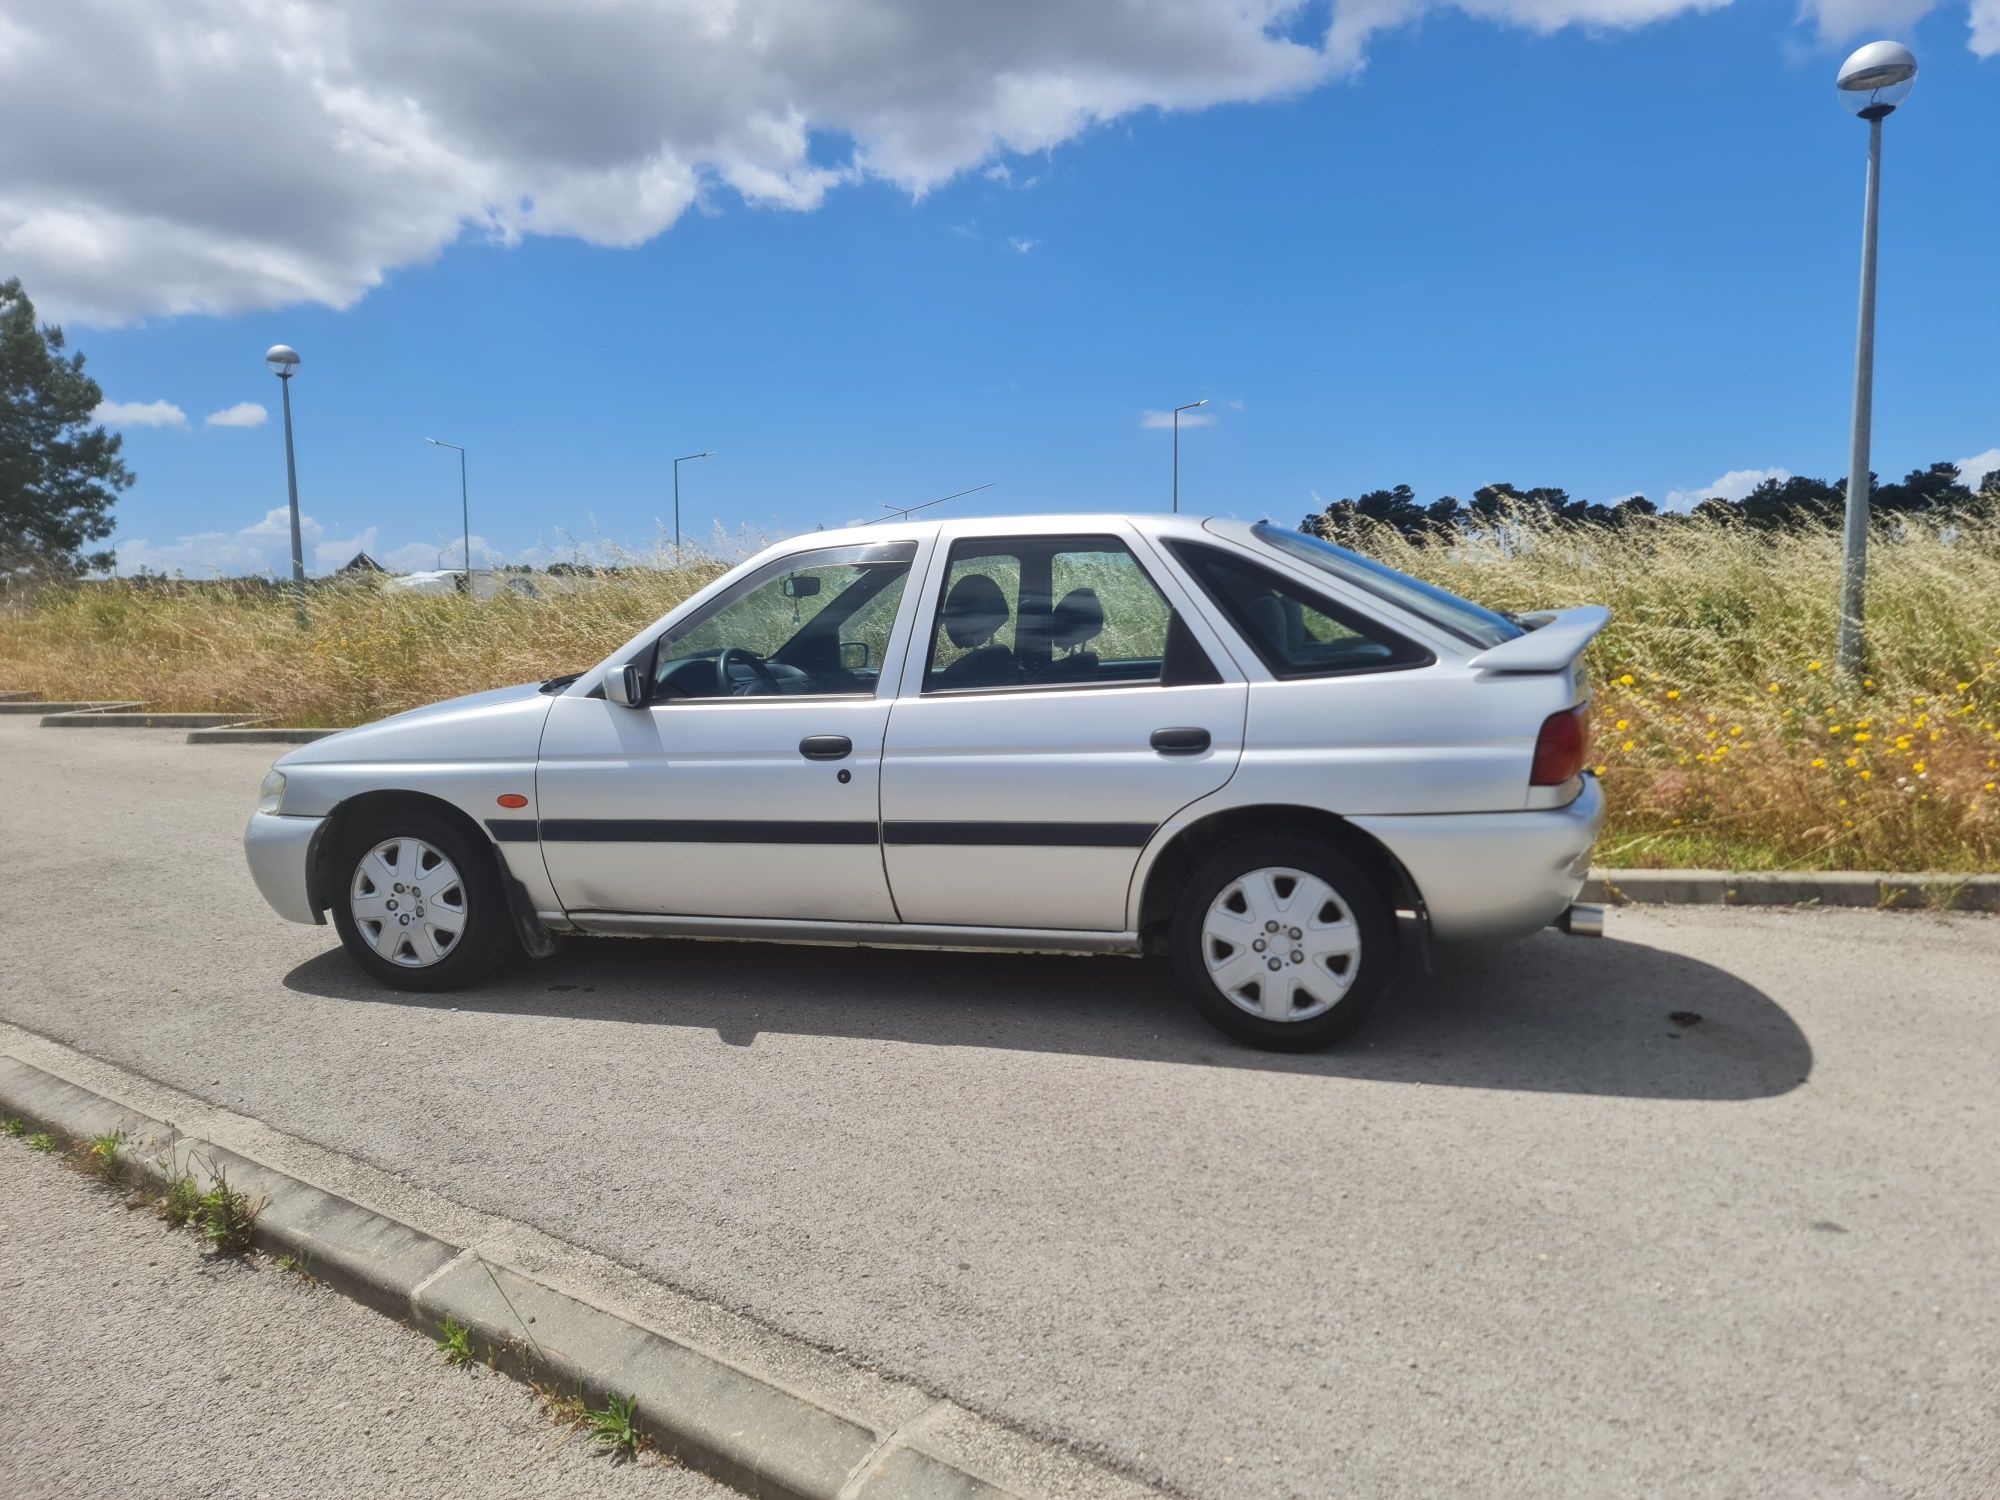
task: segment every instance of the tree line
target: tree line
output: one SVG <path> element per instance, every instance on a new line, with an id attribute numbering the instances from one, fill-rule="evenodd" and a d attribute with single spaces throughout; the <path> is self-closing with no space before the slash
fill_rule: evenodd
<path id="1" fill-rule="evenodd" d="M 1689 515 L 1774 530 L 1840 525 L 1844 514 L 1845 484 L 1804 476 L 1765 479 L 1741 499 L 1705 498 L 1687 512 L 1663 512 L 1642 494 L 1608 504 L 1572 498 L 1564 488 L 1545 486 L 1523 488 L 1504 482 L 1481 486 L 1468 504 L 1449 494 L 1427 504 L 1419 501 L 1410 485 L 1402 484 L 1335 501 L 1303 518 L 1300 530 L 1332 540 L 1360 535 L 1372 524 L 1389 526 L 1413 541 L 1447 539 L 1460 533 L 1505 523 L 1556 524 L 1613 528 Z M 1870 507 L 1873 516 L 1916 515 L 1943 517 L 2000 499 L 2000 468 L 1983 474 L 1973 483 L 1952 462 L 1938 462 L 1910 472 L 1901 482 L 1884 484 L 1870 474 Z"/>

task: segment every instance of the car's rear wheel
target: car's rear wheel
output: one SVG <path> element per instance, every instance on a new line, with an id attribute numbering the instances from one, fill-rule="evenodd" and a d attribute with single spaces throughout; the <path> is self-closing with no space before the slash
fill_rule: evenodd
<path id="1" fill-rule="evenodd" d="M 1176 969 L 1198 1010 L 1223 1032 L 1254 1047 L 1282 1052 L 1320 1049 L 1352 1033 L 1387 987 L 1394 968 L 1394 917 L 1389 902 L 1362 870 L 1340 852 L 1316 841 L 1275 835 L 1242 839 L 1216 850 L 1194 870 L 1182 892 L 1175 919 L 1172 948 Z"/>
<path id="2" fill-rule="evenodd" d="M 457 988 L 480 978 L 512 939 L 503 892 L 489 852 L 440 815 L 412 809 L 367 815 L 344 831 L 337 862 L 339 882 L 332 894 L 334 922 L 346 949 L 365 971 L 382 983 L 402 990 L 437 991 Z"/>

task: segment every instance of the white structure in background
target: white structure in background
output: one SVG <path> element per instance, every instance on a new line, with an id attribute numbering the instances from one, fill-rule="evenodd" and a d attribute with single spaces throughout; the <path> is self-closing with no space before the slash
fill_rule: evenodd
<path id="1" fill-rule="evenodd" d="M 437 569 L 392 576 L 382 579 L 381 588 L 386 592 L 398 592 L 422 595 L 456 595 L 466 592 L 467 572 L 462 569 Z M 541 589 L 531 575 L 490 570 L 471 570 L 470 589 L 473 599 L 487 599 L 508 592 L 530 598 L 540 597 Z"/>

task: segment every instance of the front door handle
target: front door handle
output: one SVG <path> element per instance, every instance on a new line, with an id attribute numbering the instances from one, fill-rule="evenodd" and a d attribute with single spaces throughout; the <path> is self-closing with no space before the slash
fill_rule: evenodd
<path id="1" fill-rule="evenodd" d="M 1162 728 L 1153 732 L 1150 741 L 1152 748 L 1164 755 L 1185 755 L 1198 754 L 1210 748 L 1211 735 L 1205 728 L 1186 726 Z"/>
<path id="2" fill-rule="evenodd" d="M 843 759 L 852 752 L 852 743 L 849 737 L 841 735 L 812 735 L 802 739 L 799 744 L 799 753 L 809 760 L 829 761 Z"/>

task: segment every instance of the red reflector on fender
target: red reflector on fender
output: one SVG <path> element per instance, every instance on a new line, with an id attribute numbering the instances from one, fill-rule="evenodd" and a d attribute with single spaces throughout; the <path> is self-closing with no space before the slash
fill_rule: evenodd
<path id="1" fill-rule="evenodd" d="M 499 806 L 512 809 L 525 808 L 528 804 L 528 797 L 518 794 L 502 794 L 496 799 Z"/>
<path id="2" fill-rule="evenodd" d="M 1567 782 L 1582 769 L 1588 749 L 1590 731 L 1588 704 L 1548 716 L 1541 727 L 1536 744 L 1530 779 L 1531 786 L 1556 786 Z"/>

